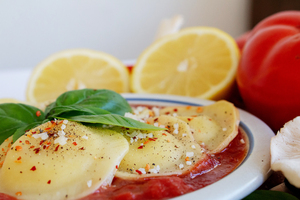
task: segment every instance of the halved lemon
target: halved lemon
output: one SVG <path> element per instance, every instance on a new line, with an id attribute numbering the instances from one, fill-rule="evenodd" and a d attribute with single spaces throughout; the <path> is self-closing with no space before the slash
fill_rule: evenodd
<path id="1" fill-rule="evenodd" d="M 224 98 L 231 89 L 234 82 L 240 56 L 238 48 L 234 39 L 226 33 L 216 28 L 204 27 L 193 27 L 180 30 L 176 33 L 167 35 L 156 41 L 138 57 L 136 64 L 133 69 L 131 80 L 131 88 L 133 92 L 140 93 L 149 93 L 168 94 L 188 96 L 218 100 Z"/>
<path id="2" fill-rule="evenodd" d="M 100 89 L 109 89 L 121 93 L 129 91 L 129 73 L 126 66 L 116 58 L 108 54 L 102 52 L 86 49 L 72 49 L 70 50 L 62 51 L 50 56 L 37 65 L 30 78 L 27 89 L 27 101 L 34 103 L 41 103 L 53 100 L 63 93 L 70 90 L 87 88 Z"/>

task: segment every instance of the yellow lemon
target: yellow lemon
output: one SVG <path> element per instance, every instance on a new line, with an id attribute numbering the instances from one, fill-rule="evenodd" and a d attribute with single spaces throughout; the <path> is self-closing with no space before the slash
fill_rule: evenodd
<path id="1" fill-rule="evenodd" d="M 110 55 L 102 52 L 86 49 L 72 49 L 70 50 L 62 51 L 50 56 L 37 65 L 30 78 L 27 89 L 27 101 L 34 103 L 41 103 L 53 100 L 63 93 L 70 90 L 87 88 L 102 89 L 109 89 L 121 93 L 129 91 L 129 73 L 126 66 L 121 61 Z"/>
<path id="2" fill-rule="evenodd" d="M 134 66 L 131 78 L 131 88 L 133 92 L 140 93 L 149 93 L 168 94 L 188 96 L 217 100 L 226 97 L 234 82 L 240 55 L 235 40 L 228 34 L 216 28 L 204 27 L 193 27 L 180 30 L 176 33 L 167 35 L 156 41 L 140 55 L 135 66 Z"/>

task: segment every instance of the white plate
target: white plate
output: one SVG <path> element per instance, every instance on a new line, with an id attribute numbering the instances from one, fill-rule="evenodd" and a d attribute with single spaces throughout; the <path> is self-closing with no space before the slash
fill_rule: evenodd
<path id="1" fill-rule="evenodd" d="M 267 178 L 270 174 L 270 143 L 271 137 L 275 135 L 270 128 L 263 122 L 259 119 L 245 111 L 240 109 L 241 126 L 249 136 L 250 148 L 247 156 L 241 165 L 230 174 L 218 181 L 210 185 L 196 191 L 174 198 L 174 200 L 202 199 L 217 200 L 223 200 L 242 199 L 260 186 Z M 183 97 L 170 95 L 122 94 L 131 104 L 141 104 L 162 106 L 183 105 L 208 105 L 214 103 L 213 101 L 204 100 L 195 98 Z"/>
<path id="2" fill-rule="evenodd" d="M 240 109 L 241 125 L 246 132 L 250 141 L 250 150 L 244 162 L 235 170 L 233 172 L 222 179 L 206 187 L 191 193 L 175 198 L 177 200 L 198 199 L 221 200 L 241 199 L 249 194 L 260 186 L 267 178 L 270 174 L 270 153 L 269 149 L 271 137 L 275 135 L 268 126 L 260 120 L 252 115 Z M 31 73 L 29 70 L 9 70 L 0 72 L 0 98 L 15 98 L 19 100 L 25 100 L 26 85 Z M 214 102 L 195 98 L 193 98 L 165 95 L 150 95 L 128 94 L 124 94 L 124 96 L 130 103 L 154 105 L 168 106 L 173 105 L 207 105 Z"/>

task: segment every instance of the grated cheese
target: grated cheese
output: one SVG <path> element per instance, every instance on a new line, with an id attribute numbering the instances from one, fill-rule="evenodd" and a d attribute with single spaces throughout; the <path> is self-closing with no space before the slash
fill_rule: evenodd
<path id="1" fill-rule="evenodd" d="M 159 116 L 160 115 L 159 111 L 160 113 L 160 109 L 156 107 L 153 107 L 152 110 L 154 112 L 155 116 Z"/>
<path id="2" fill-rule="evenodd" d="M 191 165 L 193 163 L 190 161 L 186 161 L 187 166 L 188 165 Z"/>
<path id="3" fill-rule="evenodd" d="M 32 137 L 34 137 L 35 139 L 42 138 L 40 139 L 45 140 L 49 137 L 47 132 L 42 132 L 44 133 L 37 134 L 33 134 Z"/>
<path id="4" fill-rule="evenodd" d="M 146 172 L 144 168 L 139 168 L 141 169 L 137 169 L 143 174 L 146 174 Z"/>
<path id="5" fill-rule="evenodd" d="M 66 137 L 62 135 L 63 136 L 60 136 L 54 140 L 55 145 L 57 143 L 58 143 L 62 146 L 66 144 L 68 139 L 67 137 L 66 139 Z"/>
<path id="6" fill-rule="evenodd" d="M 180 133 L 179 132 L 178 127 L 179 129 L 179 125 L 180 124 L 176 123 L 173 125 L 174 129 L 173 133 L 176 134 Z"/>
<path id="7" fill-rule="evenodd" d="M 66 125 L 64 124 L 62 124 L 61 128 L 63 131 L 66 127 Z"/>
<path id="8" fill-rule="evenodd" d="M 84 135 L 83 137 L 82 135 L 82 138 L 88 140 L 88 136 Z"/>
<path id="9" fill-rule="evenodd" d="M 194 156 L 194 152 L 186 152 L 186 156 L 189 157 L 193 157 Z"/>
<path id="10" fill-rule="evenodd" d="M 90 181 L 87 181 L 87 186 L 90 187 L 92 186 L 92 180 L 88 180 Z"/>

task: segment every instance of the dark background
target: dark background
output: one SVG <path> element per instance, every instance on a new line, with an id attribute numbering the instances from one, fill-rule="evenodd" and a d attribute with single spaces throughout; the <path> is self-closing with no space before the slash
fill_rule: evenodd
<path id="1" fill-rule="evenodd" d="M 269 16 L 280 11 L 289 10 L 300 10 L 300 0 L 251 0 L 251 12 L 250 25 L 252 29 L 259 21 L 260 21 L 268 16 Z"/>

